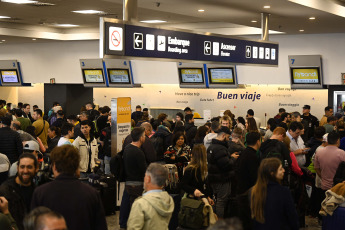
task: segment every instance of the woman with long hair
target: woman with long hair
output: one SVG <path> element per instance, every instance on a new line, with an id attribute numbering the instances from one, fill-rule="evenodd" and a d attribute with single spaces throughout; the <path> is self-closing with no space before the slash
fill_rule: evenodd
<path id="1" fill-rule="evenodd" d="M 245 124 L 247 133 L 252 132 L 259 132 L 257 126 L 255 119 L 251 117 L 252 118 L 248 118 L 247 117 L 246 122 Z"/>
<path id="2" fill-rule="evenodd" d="M 193 150 L 193 146 L 199 144 L 203 144 L 204 139 L 207 134 L 209 133 L 209 129 L 208 127 L 204 125 L 205 126 L 200 126 L 197 130 L 196 134 L 194 138 L 191 142 L 191 146 L 190 146 Z"/>
<path id="3" fill-rule="evenodd" d="M 184 133 L 182 132 L 177 132 L 173 135 L 172 142 L 173 144 L 168 147 L 166 152 L 164 154 L 164 159 L 167 164 L 174 164 L 177 166 L 179 179 L 180 178 L 181 179 L 183 175 L 183 168 L 188 165 L 188 163 L 190 160 L 190 155 L 191 149 L 189 148 L 191 147 L 186 144 L 186 137 Z"/>
<path id="4" fill-rule="evenodd" d="M 201 144 L 196 144 L 193 149 L 191 153 L 191 161 L 184 171 L 184 175 L 182 181 L 182 188 L 188 195 L 192 195 L 196 197 L 200 197 L 205 195 L 211 205 L 215 204 L 211 198 L 212 191 L 207 178 L 208 171 L 207 164 L 207 155 L 205 146 Z"/>
<path id="5" fill-rule="evenodd" d="M 282 166 L 281 162 L 277 157 L 262 159 L 258 172 L 258 176 L 256 184 L 252 187 L 250 197 L 250 202 L 251 216 L 254 222 L 253 230 L 276 230 L 278 229 L 283 230 L 287 229 L 294 230 L 298 230 L 299 228 L 297 213 L 293 202 L 291 194 L 288 188 L 281 186 L 281 182 L 284 176 L 285 169 Z"/>

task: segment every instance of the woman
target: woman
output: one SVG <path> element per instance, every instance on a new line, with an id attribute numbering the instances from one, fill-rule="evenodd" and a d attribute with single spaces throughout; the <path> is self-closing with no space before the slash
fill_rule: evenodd
<path id="1" fill-rule="evenodd" d="M 179 178 L 181 179 L 183 175 L 183 168 L 188 165 L 188 163 L 190 160 L 190 153 L 191 151 L 190 146 L 186 145 L 186 138 L 185 134 L 181 132 L 178 132 L 173 135 L 172 141 L 173 145 L 170 145 L 167 149 L 167 150 L 164 154 L 164 159 L 167 164 L 174 164 L 177 166 L 178 174 Z"/>
<path id="2" fill-rule="evenodd" d="M 254 118 L 247 118 L 246 121 L 245 125 L 247 133 L 252 132 L 259 132 L 257 128 L 257 126 L 256 122 Z"/>
<path id="3" fill-rule="evenodd" d="M 35 127 L 33 126 L 28 126 L 26 130 L 26 132 L 30 134 L 30 135 L 36 139 L 39 144 L 40 151 L 41 153 L 45 153 L 46 152 L 46 148 L 43 144 L 40 138 L 36 136 L 35 131 Z"/>
<path id="4" fill-rule="evenodd" d="M 212 191 L 207 179 L 208 168 L 207 167 L 207 155 L 205 146 L 201 144 L 198 144 L 194 146 L 191 154 L 192 156 L 190 164 L 186 167 L 182 181 L 182 189 L 189 195 L 194 195 L 194 197 L 200 197 L 204 195 L 206 196 L 210 204 L 213 205 L 214 203 L 212 199 L 211 200 Z"/>
<path id="5" fill-rule="evenodd" d="M 243 117 L 238 117 L 237 119 L 237 123 L 236 127 L 240 128 L 244 131 L 246 129 L 245 126 L 246 121 L 245 120 Z"/>
<path id="6" fill-rule="evenodd" d="M 283 230 L 288 229 L 295 230 L 299 229 L 298 219 L 296 210 L 289 189 L 280 185 L 280 183 L 284 176 L 284 169 L 282 166 L 281 161 L 277 158 L 266 158 L 261 163 L 258 172 L 258 178 L 256 184 L 252 187 L 250 197 L 250 202 L 251 216 L 254 222 L 253 227 L 254 230 L 274 230 L 278 229 Z"/>
<path id="7" fill-rule="evenodd" d="M 49 153 L 56 147 L 61 136 L 60 129 L 60 128 L 54 126 L 50 126 L 48 129 L 48 146 L 47 153 Z"/>

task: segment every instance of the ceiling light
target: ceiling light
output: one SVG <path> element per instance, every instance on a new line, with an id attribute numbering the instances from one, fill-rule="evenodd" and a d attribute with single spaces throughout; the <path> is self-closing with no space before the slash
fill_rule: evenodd
<path id="1" fill-rule="evenodd" d="M 311 20 L 315 20 L 317 18 L 313 17 L 308 18 Z"/>
<path id="2" fill-rule="evenodd" d="M 2 40 L 2 42 L 5 42 L 7 40 Z"/>
<path id="3" fill-rule="evenodd" d="M 199 9 L 198 12 L 204 12 L 206 10 L 202 9 Z"/>
<path id="4" fill-rule="evenodd" d="M 160 20 L 144 20 L 139 22 L 146 23 L 164 23 L 168 21 Z"/>
<path id="5" fill-rule="evenodd" d="M 268 5 L 267 5 L 262 8 L 268 9 L 271 7 Z"/>
<path id="6" fill-rule="evenodd" d="M 34 39 L 31 40 L 36 41 L 35 37 Z"/>
<path id="7" fill-rule="evenodd" d="M 27 0 L 2 0 L 0 1 L 9 3 L 22 4 L 31 4 L 36 3 L 39 1 Z"/>
<path id="8" fill-rule="evenodd" d="M 7 19 L 11 17 L 5 16 L 0 16 L 0 19 Z"/>
<path id="9" fill-rule="evenodd" d="M 304 32 L 304 29 L 300 29 L 299 32 Z"/>
<path id="10" fill-rule="evenodd" d="M 92 10 L 81 10 L 77 11 L 71 11 L 75 13 L 86 14 L 105 14 L 105 13 L 104 11 Z"/>
<path id="11" fill-rule="evenodd" d="M 258 22 L 255 20 L 250 21 L 253 23 L 254 23 Z"/>
<path id="12" fill-rule="evenodd" d="M 80 25 L 68 24 L 53 24 L 54 26 L 63 27 L 77 27 Z"/>

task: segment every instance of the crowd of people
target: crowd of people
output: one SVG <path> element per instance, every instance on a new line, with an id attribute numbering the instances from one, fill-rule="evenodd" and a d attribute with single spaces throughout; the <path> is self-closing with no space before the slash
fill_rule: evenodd
<path id="1" fill-rule="evenodd" d="M 149 114 L 149 110 L 138 105 L 132 115 L 132 132 L 123 141 L 121 164 L 125 177 L 119 216 L 120 229 L 161 229 L 187 229 L 184 219 L 189 215 L 185 210 L 185 199 L 202 200 L 204 207 L 212 207 L 205 216 L 207 220 L 201 229 L 221 229 L 225 225 L 232 229 L 297 229 L 305 227 L 305 219 L 307 215 L 322 221 L 319 211 L 325 208 L 326 192 L 338 184 L 345 182 L 345 124 L 342 114 L 336 113 L 334 117 L 332 107 L 326 106 L 324 115 L 320 120 L 311 114 L 309 105 L 305 105 L 302 112 L 287 112 L 281 107 L 278 114 L 268 120 L 265 128 L 261 128 L 261 122 L 250 108 L 244 116 L 237 117 L 228 109 L 223 116 L 215 117 L 198 127 L 194 123 L 197 115 L 188 107 L 171 119 L 163 112 L 155 119 Z M 48 229 L 107 229 L 101 194 L 85 182 L 95 173 L 112 174 L 112 156 L 118 154 L 111 149 L 111 114 L 108 105 L 95 110 L 93 103 L 87 103 L 78 115 L 65 116 L 63 109 L 57 101 L 46 114 L 35 105 L 31 114 L 31 105 L 20 103 L 16 108 L 0 99 L 0 211 L 0 229 L 44 229 L 38 226 L 44 226 Z M 218 217 L 218 222 L 214 225 L 213 213 Z"/>

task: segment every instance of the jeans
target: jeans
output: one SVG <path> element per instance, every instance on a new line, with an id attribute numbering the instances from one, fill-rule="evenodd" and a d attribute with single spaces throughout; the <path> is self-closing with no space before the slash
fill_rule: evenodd
<path id="1" fill-rule="evenodd" d="M 225 207 L 228 202 L 231 192 L 231 184 L 230 182 L 227 182 L 223 183 L 211 184 L 214 194 L 216 198 L 215 203 L 215 212 L 219 218 L 223 218 L 224 217 L 224 213 Z"/>
<path id="2" fill-rule="evenodd" d="M 127 222 L 129 217 L 130 211 L 130 206 L 129 195 L 126 190 L 124 190 L 121 202 L 120 210 L 119 221 L 120 228 L 127 228 Z"/>
<path id="3" fill-rule="evenodd" d="M 105 156 L 104 157 L 104 164 L 105 174 L 111 174 L 110 169 L 110 163 L 111 157 Z"/>
<path id="4" fill-rule="evenodd" d="M 142 195 L 143 191 L 143 185 L 125 185 L 125 189 L 126 191 L 129 195 L 130 207 L 132 207 L 133 202 L 134 204 L 135 199 Z"/>

